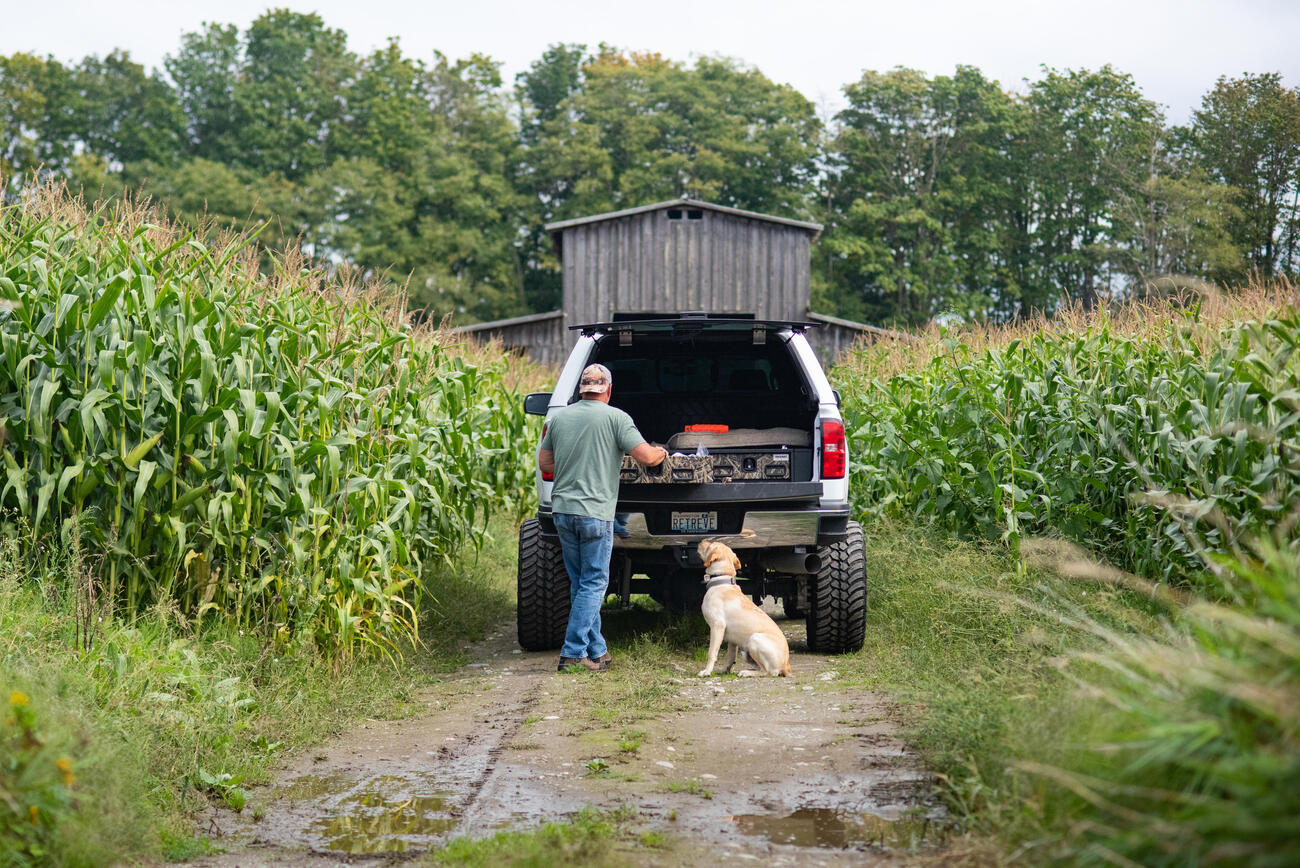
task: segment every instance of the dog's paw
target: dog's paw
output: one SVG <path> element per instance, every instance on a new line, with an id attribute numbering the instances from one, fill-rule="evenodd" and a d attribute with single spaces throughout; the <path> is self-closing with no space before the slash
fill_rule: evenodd
<path id="1" fill-rule="evenodd" d="M 764 674 L 758 670 L 752 669 L 743 669 L 737 673 L 739 677 L 753 677 Z"/>
<path id="2" fill-rule="evenodd" d="M 712 669 L 703 669 L 697 673 L 697 677 L 709 677 L 712 673 Z"/>

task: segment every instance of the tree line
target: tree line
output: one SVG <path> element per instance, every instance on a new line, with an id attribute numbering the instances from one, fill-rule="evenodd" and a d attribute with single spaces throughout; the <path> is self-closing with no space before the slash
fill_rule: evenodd
<path id="1" fill-rule="evenodd" d="M 1002 320 L 1072 301 L 1088 305 L 1208 280 L 1226 286 L 1300 271 L 1300 93 L 1272 72 L 1219 78 L 1187 125 L 1171 124 L 1129 75 L 1114 69 L 1054 70 L 1014 94 L 969 65 L 935 77 L 910 69 L 867 72 L 844 88 L 847 106 L 824 120 L 805 96 L 734 59 L 702 58 L 692 64 L 606 46 L 552 45 L 510 84 L 490 56 L 409 58 L 396 40 L 363 57 L 348 50 L 346 35 L 314 15 L 272 9 L 244 28 L 216 23 L 183 35 L 179 48 L 149 73 L 123 50 L 71 64 L 21 53 L 0 58 L 0 195 L 18 197 L 36 181 L 53 175 L 93 196 L 147 195 L 191 225 L 266 224 L 260 239 L 273 248 L 300 246 L 311 257 L 405 287 L 418 309 L 479 321 L 557 308 L 561 281 L 544 223 L 685 196 L 825 224 L 813 254 L 815 308 L 866 322 L 913 324 L 943 314 Z"/>

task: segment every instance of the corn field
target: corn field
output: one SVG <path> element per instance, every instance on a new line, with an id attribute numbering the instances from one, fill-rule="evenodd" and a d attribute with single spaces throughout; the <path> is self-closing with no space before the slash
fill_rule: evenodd
<path id="1" fill-rule="evenodd" d="M 174 605 L 190 620 L 218 614 L 278 637 L 307 636 L 326 647 L 347 651 L 367 642 L 392 652 L 402 640 L 416 640 L 420 564 L 449 555 L 481 533 L 489 511 L 528 496 L 526 428 L 500 355 L 458 352 L 435 333 L 410 328 L 401 310 L 288 260 L 275 264 L 277 277 L 265 278 L 257 267 L 258 252 L 246 238 L 205 244 L 130 206 L 89 211 L 55 195 L 0 210 L 0 435 L 4 464 L 3 508 L 9 532 L 26 538 L 35 554 L 51 536 L 76 531 L 93 564 L 98 602 L 135 611 L 159 604 Z"/>
<path id="2" fill-rule="evenodd" d="M 926 346 L 888 345 L 861 348 L 833 374 L 842 385 L 853 459 L 852 491 L 860 514 L 901 514 L 929 518 L 953 530 L 1003 539 L 1015 550 L 1024 536 L 1061 532 L 1125 568 L 1156 579 L 1190 581 L 1214 567 L 1212 554 L 1232 552 L 1244 539 L 1271 537 L 1295 523 L 1300 485 L 1300 311 L 1284 298 L 1249 321 L 1202 321 L 1199 309 L 1148 311 L 1136 328 L 1120 327 L 1103 314 L 1072 328 L 1025 329 L 1000 341 L 981 336 L 969 344 L 962 333 L 933 335 Z"/>

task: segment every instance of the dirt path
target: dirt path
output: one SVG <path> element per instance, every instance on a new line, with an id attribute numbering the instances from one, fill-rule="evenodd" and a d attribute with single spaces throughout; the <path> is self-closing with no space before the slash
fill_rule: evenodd
<path id="1" fill-rule="evenodd" d="M 275 786 L 253 794 L 242 816 L 221 809 L 206 820 L 204 830 L 228 853 L 200 861 L 203 866 L 333 865 L 375 860 L 405 861 L 458 836 L 476 837 L 562 818 L 587 806 L 603 810 L 632 808 L 634 828 L 660 834 L 667 848 L 634 846 L 628 858 L 643 865 L 714 864 L 721 853 L 737 858 L 760 857 L 770 865 L 860 865 L 892 862 L 899 840 L 922 833 L 935 810 L 920 802 L 927 776 L 893 732 L 886 698 L 838 683 L 835 658 L 807 653 L 801 621 L 779 620 L 791 640 L 795 679 L 694 677 L 699 663 L 687 652 L 662 652 L 654 665 L 636 669 L 635 652 L 618 657 L 610 673 L 556 674 L 555 655 L 519 652 L 512 623 L 470 650 L 471 664 L 424 696 L 427 712 L 405 721 L 376 721 L 292 760 Z M 656 712 L 640 720 L 632 705 Z"/>

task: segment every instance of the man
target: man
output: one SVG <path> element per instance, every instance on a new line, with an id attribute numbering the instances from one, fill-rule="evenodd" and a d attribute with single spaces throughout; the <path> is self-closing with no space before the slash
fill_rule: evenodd
<path id="1" fill-rule="evenodd" d="M 612 660 L 601 632 L 600 608 L 607 591 L 621 460 L 625 452 L 644 466 L 657 466 L 669 456 L 666 449 L 646 443 L 628 414 L 609 405 L 612 389 L 612 375 L 604 365 L 594 364 L 583 369 L 579 387 L 580 400 L 556 413 L 548 423 L 539 448 L 539 468 L 545 473 L 553 473 L 552 511 L 570 581 L 571 605 L 569 620 L 558 666 L 558 671 L 604 670 Z"/>

